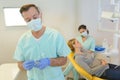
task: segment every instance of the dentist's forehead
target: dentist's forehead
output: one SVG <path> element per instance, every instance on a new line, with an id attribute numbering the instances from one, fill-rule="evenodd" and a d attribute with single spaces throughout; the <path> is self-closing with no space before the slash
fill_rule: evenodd
<path id="1" fill-rule="evenodd" d="M 26 19 L 35 15 L 38 15 L 40 13 L 33 7 L 29 8 L 29 9 L 30 10 L 22 12 L 22 17 L 23 15 L 24 19 Z"/>

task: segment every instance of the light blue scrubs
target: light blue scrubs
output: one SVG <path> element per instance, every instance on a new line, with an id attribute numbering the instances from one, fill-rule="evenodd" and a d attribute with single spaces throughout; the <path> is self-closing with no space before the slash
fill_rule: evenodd
<path id="1" fill-rule="evenodd" d="M 82 38 L 83 37 L 79 36 L 75 38 L 82 44 L 82 45 L 84 49 L 88 50 L 95 51 L 95 42 L 94 38 L 93 38 L 90 36 L 87 37 L 86 41 L 84 41 L 83 43 Z M 74 68 L 72 64 L 70 62 L 69 64 L 64 71 L 65 72 L 63 72 L 65 76 L 69 74 L 71 70 L 73 73 L 74 80 L 78 80 L 79 79 L 79 75 L 75 69 Z"/>
<path id="2" fill-rule="evenodd" d="M 81 36 L 78 36 L 76 39 L 82 44 L 83 48 L 85 48 L 87 50 L 95 51 L 95 41 L 93 37 L 89 36 L 87 38 L 83 43 L 83 41 Z"/>
<path id="3" fill-rule="evenodd" d="M 71 52 L 69 48 L 66 43 L 66 42 L 63 37 L 60 33 L 53 29 L 47 28 L 46 26 L 46 29 L 43 35 L 38 39 L 37 39 L 32 35 L 31 31 L 26 32 L 20 39 L 16 48 L 16 49 L 15 53 L 14 58 L 19 61 L 36 60 L 38 60 L 44 58 L 56 58 L 61 56 L 65 56 L 65 57 Z M 34 68 L 28 71 L 27 72 L 28 80 L 65 80 L 63 75 L 62 70 L 60 66 L 52 67 L 54 66 L 49 66 L 45 68 L 46 69 L 41 70 L 37 68 Z"/>

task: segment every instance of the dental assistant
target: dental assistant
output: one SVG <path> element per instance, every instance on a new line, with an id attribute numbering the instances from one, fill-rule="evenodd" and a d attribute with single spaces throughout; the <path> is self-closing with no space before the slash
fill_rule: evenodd
<path id="1" fill-rule="evenodd" d="M 21 70 L 26 70 L 27 72 L 27 74 L 28 80 L 65 80 L 62 71 L 61 66 L 65 64 L 67 60 L 67 58 L 66 56 L 71 52 L 68 46 L 67 46 L 66 42 L 63 37 L 59 32 L 55 30 L 50 28 L 43 25 L 42 24 L 42 12 L 40 11 L 36 5 L 32 4 L 25 4 L 27 5 L 23 5 L 20 9 L 20 12 L 22 16 L 27 23 L 27 25 L 30 30 L 23 34 L 19 40 L 15 51 L 14 58 L 15 59 L 18 61 L 18 66 L 20 69 Z"/>
<path id="2" fill-rule="evenodd" d="M 76 39 L 82 44 L 83 48 L 87 50 L 91 53 L 95 51 L 95 41 L 93 37 L 89 35 L 89 32 L 86 26 L 87 25 L 80 25 L 78 28 L 78 32 L 79 30 L 80 34 Z"/>

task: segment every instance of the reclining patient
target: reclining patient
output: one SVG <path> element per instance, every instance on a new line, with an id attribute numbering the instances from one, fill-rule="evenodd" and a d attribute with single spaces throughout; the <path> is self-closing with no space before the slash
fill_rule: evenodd
<path id="1" fill-rule="evenodd" d="M 96 76 L 100 77 L 106 69 L 110 68 L 109 67 L 107 63 L 108 63 L 107 60 L 108 59 L 104 56 L 99 54 L 89 53 L 89 51 L 83 48 L 82 47 L 80 43 L 75 39 L 72 39 L 68 41 L 68 45 L 73 53 L 75 53 L 74 56 L 76 62 L 84 69 L 89 73 Z M 70 68 L 73 69 L 73 66 Z M 64 73 L 66 71 L 65 69 Z M 69 65 L 68 66 L 69 68 Z M 70 73 L 70 70 L 69 71 Z"/>

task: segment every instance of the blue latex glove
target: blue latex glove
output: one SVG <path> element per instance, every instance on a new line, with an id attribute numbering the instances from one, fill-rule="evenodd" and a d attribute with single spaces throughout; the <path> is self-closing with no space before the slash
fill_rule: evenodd
<path id="1" fill-rule="evenodd" d="M 23 67 L 25 70 L 29 70 L 33 68 L 34 66 L 34 61 L 26 61 L 23 63 Z"/>
<path id="2" fill-rule="evenodd" d="M 50 65 L 50 59 L 48 58 L 44 58 L 42 59 L 41 59 L 35 62 L 35 67 L 40 68 L 38 69 L 43 69 L 48 66 Z"/>

